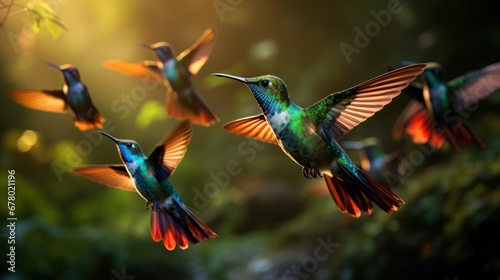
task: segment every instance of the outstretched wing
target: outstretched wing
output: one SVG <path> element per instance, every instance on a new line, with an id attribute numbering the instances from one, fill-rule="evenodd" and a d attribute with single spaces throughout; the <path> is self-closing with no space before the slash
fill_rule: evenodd
<path id="1" fill-rule="evenodd" d="M 491 93 L 500 88 L 500 62 L 499 62 L 478 70 L 467 73 L 449 82 L 449 85 L 457 91 L 456 108 L 461 109 L 465 108 L 475 103 L 481 99 L 488 97 Z"/>
<path id="2" fill-rule="evenodd" d="M 148 161 L 156 166 L 162 166 L 169 176 L 173 173 L 187 151 L 187 147 L 190 141 L 192 133 L 189 121 L 184 121 L 179 124 L 163 142 L 156 147 L 148 158 Z"/>
<path id="3" fill-rule="evenodd" d="M 207 60 L 214 46 L 215 41 L 216 37 L 216 33 L 214 28 L 208 28 L 194 44 L 189 48 L 183 51 L 177 58 L 180 62 L 186 66 L 191 75 L 196 75 L 203 66 Z"/>
<path id="4" fill-rule="evenodd" d="M 353 128 L 380 110 L 402 91 L 412 81 L 422 72 L 426 64 L 415 64 L 399 68 L 369 80 L 345 91 L 334 93 L 305 109 L 306 114 L 312 123 L 320 127 L 320 134 L 327 143 L 338 139 Z"/>
<path id="5" fill-rule="evenodd" d="M 131 76 L 143 79 L 146 79 L 154 81 L 158 83 L 163 83 L 164 78 L 161 74 L 157 61 L 152 61 L 148 60 L 144 61 L 135 61 L 113 60 L 104 61 L 104 65 L 108 68 L 125 75 Z"/>
<path id="6" fill-rule="evenodd" d="M 29 108 L 44 111 L 56 113 L 67 113 L 67 106 L 65 94 L 62 90 L 18 90 L 10 93 L 10 97 L 15 101 L 20 104 Z"/>
<path id="7" fill-rule="evenodd" d="M 74 168 L 73 171 L 77 174 L 93 181 L 111 187 L 123 190 L 130 191 L 136 191 L 135 187 L 132 180 L 129 175 L 124 165 L 95 165 L 91 166 L 85 166 Z"/>
<path id="8" fill-rule="evenodd" d="M 230 122 L 223 126 L 223 130 L 224 129 L 231 133 L 257 139 L 258 140 L 269 143 L 278 145 L 277 139 L 272 129 L 266 120 L 264 114 L 259 114 L 259 115 L 238 119 L 234 121 Z"/>

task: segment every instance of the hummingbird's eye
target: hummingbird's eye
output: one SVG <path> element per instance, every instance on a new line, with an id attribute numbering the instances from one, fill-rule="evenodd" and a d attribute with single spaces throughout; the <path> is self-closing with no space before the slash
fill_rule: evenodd
<path id="1" fill-rule="evenodd" d="M 261 83 L 263 87 L 268 87 L 272 85 L 272 83 L 268 80 L 262 80 Z"/>

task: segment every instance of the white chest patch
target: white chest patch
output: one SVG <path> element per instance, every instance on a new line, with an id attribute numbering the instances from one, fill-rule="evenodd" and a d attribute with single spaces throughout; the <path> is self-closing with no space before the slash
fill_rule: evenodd
<path id="1" fill-rule="evenodd" d="M 271 125 L 271 126 L 276 134 L 278 134 L 285 129 L 286 125 L 289 123 L 290 119 L 290 113 L 286 111 L 281 111 L 283 112 L 276 113 L 272 115 L 267 115 L 267 119 Z"/>
<path id="2" fill-rule="evenodd" d="M 137 170 L 139 166 L 137 162 L 129 162 L 131 163 L 126 163 L 127 170 L 128 170 L 130 174 L 134 174 L 136 170 Z"/>
<path id="3" fill-rule="evenodd" d="M 64 85 L 63 90 L 63 91 L 67 93 L 70 92 L 82 92 L 84 90 L 84 86 L 83 83 L 77 83 L 75 84 L 70 86 Z"/>
<path id="4" fill-rule="evenodd" d="M 171 69 L 175 67 L 176 59 L 174 58 L 170 58 L 172 59 L 168 59 L 164 65 L 164 68 L 167 69 Z"/>

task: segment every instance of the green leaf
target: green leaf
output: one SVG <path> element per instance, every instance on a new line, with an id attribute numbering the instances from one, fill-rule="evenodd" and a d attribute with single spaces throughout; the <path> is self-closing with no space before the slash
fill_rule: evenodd
<path id="1" fill-rule="evenodd" d="M 55 13 L 53 9 L 49 3 L 41 1 L 32 1 L 27 4 L 28 10 L 32 18 L 32 28 L 35 33 L 37 33 L 41 30 L 42 26 L 46 26 L 53 38 L 57 38 L 60 34 L 62 29 L 66 29 L 64 25 Z"/>

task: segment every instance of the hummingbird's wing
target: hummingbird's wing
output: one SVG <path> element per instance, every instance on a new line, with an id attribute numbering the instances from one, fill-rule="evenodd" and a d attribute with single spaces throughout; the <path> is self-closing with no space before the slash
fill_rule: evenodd
<path id="1" fill-rule="evenodd" d="M 177 60 L 183 64 L 187 68 L 191 75 L 196 75 L 203 66 L 207 60 L 213 48 L 215 41 L 216 37 L 215 28 L 208 28 L 201 36 L 192 46 L 185 50 L 177 56 Z"/>
<path id="2" fill-rule="evenodd" d="M 189 121 L 184 121 L 179 124 L 163 142 L 156 147 L 148 158 L 148 162 L 155 166 L 161 166 L 167 172 L 169 176 L 174 172 L 177 166 L 180 162 L 186 153 L 187 147 L 190 141 L 192 133 Z"/>
<path id="3" fill-rule="evenodd" d="M 400 140 L 405 132 L 412 137 L 413 143 L 420 144 L 429 143 L 434 147 L 438 148 L 441 147 L 445 139 L 443 133 L 439 133 L 435 131 L 436 125 L 434 119 L 423 104 L 416 100 L 411 100 L 407 106 L 395 122 L 392 133 L 395 140 Z"/>
<path id="4" fill-rule="evenodd" d="M 338 139 L 353 128 L 380 110 L 402 91 L 413 80 L 424 71 L 425 64 L 416 64 L 399 68 L 369 80 L 347 90 L 340 92 L 334 93 L 305 109 L 306 114 L 312 123 L 316 125 L 320 130 L 318 132 L 327 143 Z"/>
<path id="5" fill-rule="evenodd" d="M 74 168 L 73 171 L 77 174 L 93 181 L 111 187 L 123 190 L 130 191 L 136 191 L 134 184 L 124 165 L 95 165 L 91 166 L 85 166 Z"/>
<path id="6" fill-rule="evenodd" d="M 426 111 L 424 103 L 419 102 L 416 100 L 410 100 L 405 108 L 400 114 L 396 120 L 392 130 L 392 135 L 395 140 L 401 140 L 404 134 L 406 128 L 411 121 L 412 118 L 416 115 Z M 427 117 L 430 121 L 430 116 L 427 112 Z"/>
<path id="7" fill-rule="evenodd" d="M 109 60 L 103 63 L 106 67 L 122 74 L 139 78 L 144 79 L 151 80 L 158 83 L 163 83 L 164 79 L 162 75 L 157 61 L 151 61 L 149 60 L 137 62 L 139 61 L 110 60 Z"/>
<path id="8" fill-rule="evenodd" d="M 424 96 L 423 94 L 424 90 L 424 86 L 422 83 L 416 82 L 412 82 L 402 91 L 405 93 L 409 95 L 414 99 L 422 103 L 423 104 L 425 104 Z"/>
<path id="9" fill-rule="evenodd" d="M 456 90 L 457 90 L 457 99 L 455 105 L 457 109 L 463 109 L 475 103 L 481 99 L 488 97 L 491 93 L 500 88 L 500 62 L 499 62 L 478 70 L 470 72 L 456 78 L 447 84 Z"/>
<path id="10" fill-rule="evenodd" d="M 58 113 L 66 113 L 67 109 L 66 96 L 62 90 L 21 90 L 10 93 L 10 97 L 15 101 L 20 104 L 29 108 L 44 111 Z"/>
<path id="11" fill-rule="evenodd" d="M 277 139 L 272 129 L 267 122 L 263 113 L 258 115 L 239 119 L 228 123 L 223 126 L 223 129 L 227 130 L 228 132 L 253 138 L 265 142 L 278 145 Z"/>

